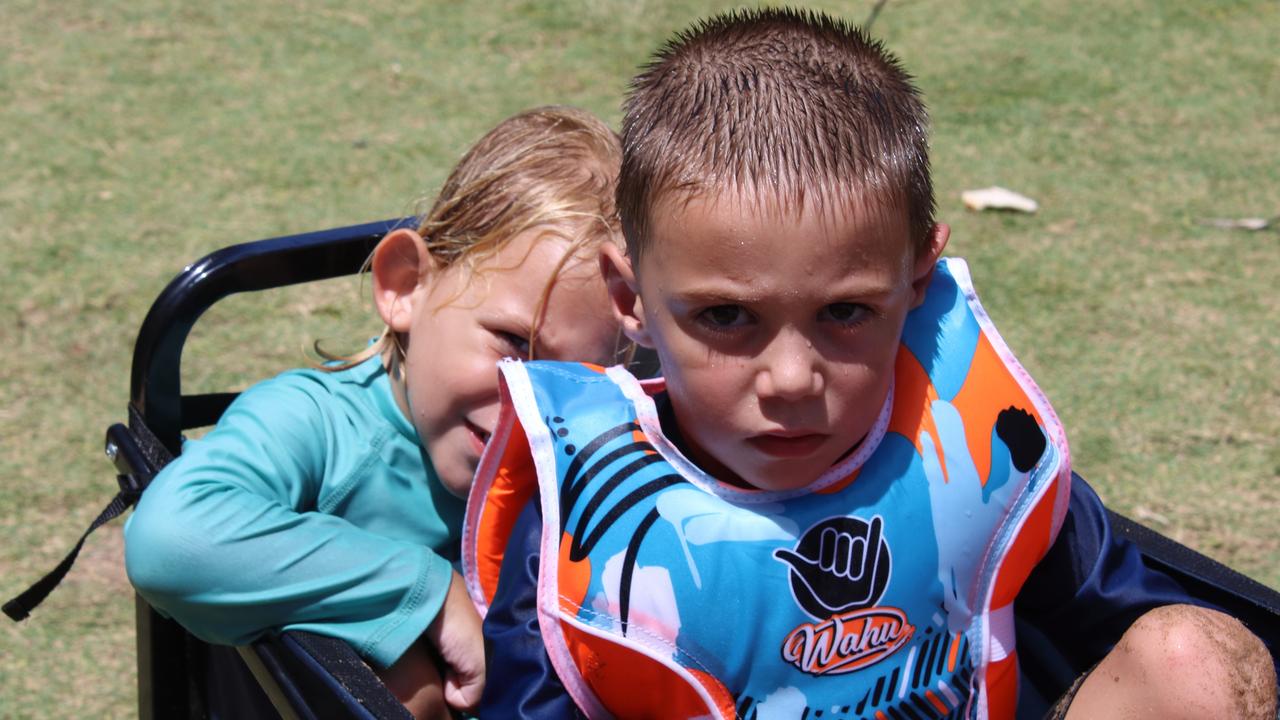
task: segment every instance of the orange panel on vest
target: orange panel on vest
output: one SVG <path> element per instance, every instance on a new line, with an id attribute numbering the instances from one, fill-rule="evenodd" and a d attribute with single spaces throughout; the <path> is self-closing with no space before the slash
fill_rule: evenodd
<path id="1" fill-rule="evenodd" d="M 591 576 L 591 566 L 589 556 L 577 561 L 569 559 L 574 540 L 570 534 L 564 533 L 559 543 L 558 564 L 558 582 L 559 602 L 561 609 L 574 616 L 585 600 Z"/>
<path id="2" fill-rule="evenodd" d="M 910 440 L 916 448 L 917 453 L 923 454 L 924 450 L 920 440 L 921 432 L 926 432 L 936 439 L 940 436 L 933 418 L 931 404 L 940 397 L 920 362 L 906 346 L 902 344 L 899 348 L 895 364 L 894 393 L 894 405 L 888 431 L 900 434 Z M 947 466 L 944 450 L 939 442 L 935 449 L 946 480 Z"/>
<path id="3" fill-rule="evenodd" d="M 476 535 L 476 551 L 477 577 L 486 601 L 491 603 L 497 588 L 503 555 L 515 523 L 524 507 L 533 496 L 538 487 L 535 467 L 524 430 L 518 419 L 514 419 L 508 440 L 483 508 Z"/>
<path id="4" fill-rule="evenodd" d="M 564 621 L 561 625 L 568 648 L 585 680 L 600 701 L 615 717 L 643 719 L 691 718 L 716 713 L 728 718 L 736 716 L 731 694 L 717 681 L 708 675 L 694 671 L 689 671 L 718 704 L 719 708 L 710 708 L 689 681 L 661 663 L 641 653 L 625 648 L 606 639 L 583 632 Z M 653 698 L 662 698 L 662 703 L 655 703 Z"/>
<path id="5" fill-rule="evenodd" d="M 988 718 L 1014 718 L 1016 714 L 1018 687 L 1017 656 L 1014 651 L 1004 659 L 992 662 L 988 665 L 986 675 L 986 687 L 988 695 Z"/>
<path id="6" fill-rule="evenodd" d="M 973 428 L 986 428 L 987 432 L 970 432 L 966 438 L 971 456 L 979 477 L 984 487 L 990 474 L 991 456 L 991 432 L 1001 411 L 1009 407 L 1003 400 L 1012 397 L 1018 397 L 1023 394 L 1023 390 L 994 349 L 985 334 L 979 337 L 965 382 L 951 403 Z M 1029 407 L 1018 408 L 1031 414 L 1043 428 L 1044 422 L 1035 407 L 1028 403 Z"/>
<path id="7" fill-rule="evenodd" d="M 1056 485 L 1064 481 L 1060 478 L 1053 478 L 1053 486 L 1041 498 L 1030 514 L 999 569 L 993 594 L 992 607 L 1001 607 L 1011 603 L 1034 567 L 1045 556 L 1056 533 L 1053 522 L 1055 505 L 1058 495 Z"/>

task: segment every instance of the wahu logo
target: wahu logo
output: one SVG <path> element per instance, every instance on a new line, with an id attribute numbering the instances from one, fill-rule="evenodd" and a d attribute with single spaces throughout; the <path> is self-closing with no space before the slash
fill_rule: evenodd
<path id="1" fill-rule="evenodd" d="M 892 561 L 888 544 L 883 535 L 883 519 L 878 515 L 868 521 L 855 517 L 828 518 L 810 527 L 799 540 L 793 550 L 779 549 L 774 552 L 775 558 L 789 565 L 791 589 L 797 604 L 819 622 L 802 624 L 788 635 L 782 646 L 783 657 L 804 671 L 816 675 L 847 673 L 869 666 L 892 654 L 909 640 L 915 630 L 901 610 L 891 607 L 875 607 L 889 585 Z"/>
<path id="2" fill-rule="evenodd" d="M 815 675 L 848 673 L 873 664 L 890 655 L 909 640 L 914 631 L 903 612 L 895 608 L 884 607 L 861 610 L 834 616 L 823 623 L 801 625 L 791 632 L 783 643 L 782 652 L 784 658 L 804 671 Z"/>

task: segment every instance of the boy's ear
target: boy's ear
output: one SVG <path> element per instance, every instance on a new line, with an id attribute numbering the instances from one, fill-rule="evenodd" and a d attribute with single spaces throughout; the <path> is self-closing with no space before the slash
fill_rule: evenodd
<path id="1" fill-rule="evenodd" d="M 922 303 L 933 275 L 934 269 L 946 246 L 949 238 L 950 228 L 945 224 L 939 223 L 934 225 L 931 231 L 928 246 L 916 257 L 913 269 L 913 289 L 914 297 L 912 307 L 917 307 Z"/>
<path id="2" fill-rule="evenodd" d="M 630 258 L 616 244 L 607 242 L 602 245 L 599 262 L 610 300 L 611 308 L 625 335 L 634 342 L 645 347 L 653 347 L 650 335 L 646 327 L 642 302 L 638 289 L 638 284 Z"/>
<path id="3" fill-rule="evenodd" d="M 422 237 L 414 230 L 402 228 L 393 231 L 383 238 L 375 248 L 371 262 L 371 273 L 373 281 L 375 303 L 379 314 L 390 329 L 395 332 L 407 332 L 412 324 L 414 303 L 426 300 L 414 292 L 426 282 L 429 274 L 436 269 L 436 261 L 428 250 Z"/>

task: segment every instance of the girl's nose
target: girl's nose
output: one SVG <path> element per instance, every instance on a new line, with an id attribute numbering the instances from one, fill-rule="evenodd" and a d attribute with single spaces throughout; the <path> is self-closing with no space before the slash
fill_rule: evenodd
<path id="1" fill-rule="evenodd" d="M 788 338 L 780 334 L 763 355 L 764 363 L 756 374 L 756 392 L 761 399 L 774 398 L 785 400 L 796 400 L 821 394 L 825 388 L 825 381 L 820 366 L 820 358 L 814 350 L 811 342 L 798 334 L 791 334 Z"/>

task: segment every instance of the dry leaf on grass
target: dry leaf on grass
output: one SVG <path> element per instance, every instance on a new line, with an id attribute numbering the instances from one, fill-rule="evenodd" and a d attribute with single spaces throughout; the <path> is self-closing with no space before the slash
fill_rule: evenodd
<path id="1" fill-rule="evenodd" d="M 993 210 L 1009 210 L 1027 213 L 1035 213 L 1038 209 L 1038 203 L 1034 200 L 1018 193 L 998 186 L 992 186 L 987 188 L 964 191 L 961 195 L 962 200 L 967 208 L 974 211 Z"/>
<path id="2" fill-rule="evenodd" d="M 1225 229 L 1236 229 L 1252 231 L 1258 231 L 1266 229 L 1272 225 L 1276 218 L 1266 218 L 1254 217 L 1252 218 L 1210 218 L 1202 219 L 1201 223 L 1208 226 Z"/>

